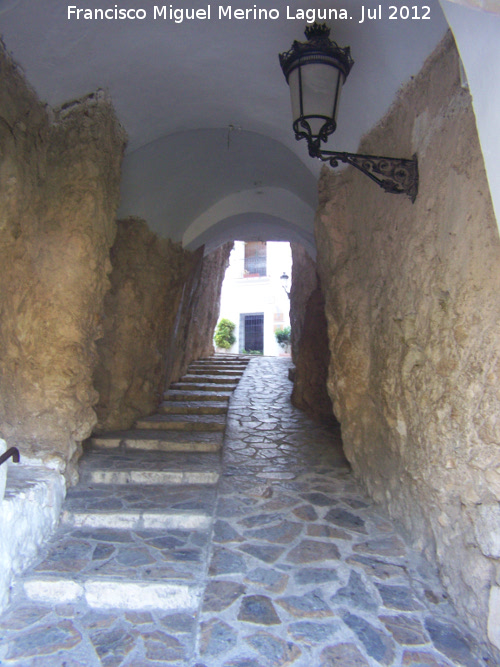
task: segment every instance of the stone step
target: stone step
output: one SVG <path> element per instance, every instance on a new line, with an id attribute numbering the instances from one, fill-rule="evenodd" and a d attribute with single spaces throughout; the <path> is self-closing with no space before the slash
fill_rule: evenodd
<path id="1" fill-rule="evenodd" d="M 24 592 L 32 601 L 56 604 L 83 601 L 93 608 L 181 610 L 195 611 L 200 601 L 207 551 L 206 530 L 200 547 L 199 531 L 173 529 L 151 530 L 79 527 L 73 527 L 63 523 L 45 547 L 41 555 L 23 579 Z"/>
<path id="2" fill-rule="evenodd" d="M 186 374 L 180 379 L 179 383 L 206 383 L 228 385 L 237 385 L 239 381 L 239 378 L 225 375 L 210 375 L 206 374 L 200 375 L 192 375 Z"/>
<path id="3" fill-rule="evenodd" d="M 189 432 L 172 430 L 164 428 L 157 428 L 152 422 L 150 426 L 124 431 L 113 431 L 94 436 L 88 441 L 91 448 L 104 449 L 115 449 L 119 447 L 129 450 L 145 450 L 165 452 L 215 452 L 221 449 L 223 441 L 222 429 L 198 431 L 193 430 Z"/>
<path id="4" fill-rule="evenodd" d="M 243 370 L 248 366 L 248 361 L 230 361 L 212 360 L 206 359 L 192 362 L 189 365 L 189 367 L 209 367 L 211 366 L 219 368 L 231 368 Z"/>
<path id="5" fill-rule="evenodd" d="M 234 377 L 241 378 L 245 370 L 240 369 L 228 368 L 220 368 L 212 366 L 208 367 L 194 367 L 190 366 L 188 369 L 188 375 L 207 375 L 211 376 L 218 375 L 224 375 L 228 377 Z"/>
<path id="6" fill-rule="evenodd" d="M 193 363 L 189 365 L 187 372 L 191 372 L 192 369 L 203 370 L 208 372 L 212 369 L 214 369 L 222 372 L 226 370 L 229 371 L 234 371 L 243 374 L 247 368 L 247 364 L 221 364 L 215 362 L 211 363 Z"/>
<path id="7" fill-rule="evenodd" d="M 188 368 L 186 372 L 188 374 L 195 370 L 199 372 L 205 372 L 209 375 L 212 370 L 217 371 L 218 374 L 223 374 L 226 372 L 231 375 L 233 374 L 237 374 L 241 377 L 245 373 L 246 369 L 246 365 L 240 365 L 202 364 L 191 364 Z"/>
<path id="8" fill-rule="evenodd" d="M 167 484 L 171 485 L 180 484 L 217 484 L 219 477 L 219 473 L 214 471 L 194 471 L 186 470 L 182 471 L 164 470 L 132 470 L 106 471 L 97 469 L 88 473 L 87 478 L 90 483 L 97 484 L 155 484 Z"/>
<path id="9" fill-rule="evenodd" d="M 59 604 L 77 602 L 84 599 L 89 607 L 99 609 L 157 610 L 166 611 L 195 611 L 199 605 L 202 593 L 202 584 L 195 585 L 179 583 L 167 583 L 163 581 L 141 582 L 133 580 L 128 581 L 99 578 L 76 581 L 69 578 L 40 576 L 24 579 L 23 586 L 25 594 L 30 600 L 38 603 Z"/>
<path id="10" fill-rule="evenodd" d="M 170 389 L 181 391 L 206 392 L 218 393 L 223 392 L 233 392 L 236 386 L 235 384 L 219 384 L 211 382 L 201 383 L 198 379 L 198 383 L 192 382 L 186 382 L 182 381 L 171 384 Z"/>
<path id="11" fill-rule="evenodd" d="M 62 520 L 68 526 L 91 528 L 106 528 L 138 530 L 163 529 L 176 530 L 208 530 L 216 501 L 216 490 L 214 486 L 182 485 L 173 486 L 151 485 L 100 485 L 91 487 L 80 484 L 67 490 Z"/>
<path id="12" fill-rule="evenodd" d="M 226 377 L 233 378 L 239 381 L 243 375 L 243 371 L 234 371 L 232 370 L 228 372 L 224 369 L 199 369 L 197 368 L 193 369 L 189 368 L 186 374 L 190 376 L 207 377 L 205 376 L 214 377 Z"/>
<path id="13" fill-rule="evenodd" d="M 226 420 L 225 415 L 184 415 L 157 414 L 138 420 L 135 425 L 136 429 L 144 429 L 167 430 L 189 432 L 195 431 L 202 432 L 224 432 Z"/>
<path id="14" fill-rule="evenodd" d="M 89 511 L 65 509 L 61 516 L 61 521 L 68 526 L 84 528 L 105 528 L 120 529 L 149 530 L 207 530 L 212 518 L 204 512 L 191 510 L 177 511 L 144 511 L 140 510 L 132 511 Z M 124 488 L 130 488 L 129 484 Z"/>
<path id="15" fill-rule="evenodd" d="M 209 362 L 213 362 L 213 361 L 225 363 L 228 362 L 239 362 L 249 364 L 251 357 L 244 355 L 215 354 L 217 355 L 212 355 L 199 360 L 197 361 L 202 362 L 204 361 Z"/>
<path id="16" fill-rule="evenodd" d="M 157 412 L 167 414 L 188 415 L 186 414 L 209 415 L 225 415 L 228 410 L 228 406 L 227 402 L 221 401 L 190 401 L 171 400 L 163 402 L 159 407 Z"/>
<path id="17" fill-rule="evenodd" d="M 171 485 L 202 484 L 216 484 L 219 478 L 220 466 L 220 457 L 217 453 L 192 451 L 184 452 L 172 452 L 126 449 L 101 449 L 87 448 L 80 462 L 80 478 L 83 484 L 137 484 L 150 485 L 167 484 Z M 209 435 L 222 437 L 219 433 Z"/>
<path id="18" fill-rule="evenodd" d="M 234 388 L 232 386 L 230 391 L 220 391 L 220 387 L 217 387 L 217 391 L 210 391 L 208 390 L 198 391 L 189 386 L 187 390 L 168 389 L 164 394 L 165 401 L 170 402 L 207 402 L 223 402 L 227 404 Z"/>
<path id="19" fill-rule="evenodd" d="M 231 361 L 225 362 L 217 360 L 199 360 L 193 362 L 192 361 L 188 368 L 195 367 L 204 368 L 208 367 L 223 368 L 230 368 L 238 370 L 245 370 L 249 363 L 245 361 Z"/>
<path id="20" fill-rule="evenodd" d="M 216 498 L 216 489 L 212 486 L 205 486 L 189 485 L 170 487 L 166 486 L 151 486 L 133 485 L 125 487 L 121 485 L 101 485 L 97 487 L 86 486 L 82 483 L 69 488 L 66 495 L 64 508 L 70 511 L 94 511 L 98 512 L 114 510 L 119 511 L 153 511 L 159 508 L 163 511 L 170 511 L 174 512 L 188 510 L 212 512 L 215 506 Z M 85 455 L 85 460 L 93 458 L 92 451 Z"/>

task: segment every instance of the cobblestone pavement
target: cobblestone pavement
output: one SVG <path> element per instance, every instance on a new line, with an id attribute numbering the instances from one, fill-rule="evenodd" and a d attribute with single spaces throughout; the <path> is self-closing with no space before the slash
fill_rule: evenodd
<path id="1" fill-rule="evenodd" d="M 83 602 L 46 605 L 28 601 L 19 589 L 10 608 L 0 619 L 0 659 L 5 665 L 40 666 L 137 666 L 170 665 L 194 667 L 358 667 L 383 665 L 417 667 L 491 667 L 494 663 L 459 623 L 431 567 L 409 549 L 392 524 L 360 490 L 343 456 L 338 430 L 317 424 L 291 406 L 287 359 L 254 358 L 231 399 L 222 460 L 222 474 L 217 486 L 129 487 L 129 492 L 104 485 L 97 496 L 78 486 L 67 495 L 66 512 L 94 506 L 117 512 L 125 507 L 146 513 L 157 506 L 205 512 L 213 518 L 195 530 L 165 529 L 159 539 L 139 524 L 124 531 L 104 529 L 89 541 L 77 527 L 65 534 L 68 549 L 49 548 L 34 567 L 45 571 L 49 568 L 99 570 L 101 562 L 118 574 L 136 569 L 138 578 L 154 567 L 203 580 L 198 608 L 193 612 L 169 610 L 131 611 L 89 609 Z"/>

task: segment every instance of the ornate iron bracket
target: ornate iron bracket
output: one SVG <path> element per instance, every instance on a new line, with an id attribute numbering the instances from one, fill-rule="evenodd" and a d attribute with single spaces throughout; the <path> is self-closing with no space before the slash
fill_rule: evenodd
<path id="1" fill-rule="evenodd" d="M 333 168 L 337 167 L 339 162 L 351 165 L 365 174 L 387 192 L 395 194 L 406 194 L 414 204 L 418 191 L 418 163 L 416 154 L 410 159 L 403 159 L 368 155 L 322 150 L 316 142 L 308 142 L 310 155 L 330 164 Z"/>
<path id="2" fill-rule="evenodd" d="M 387 192 L 395 194 L 406 194 L 414 202 L 418 192 L 418 164 L 416 155 L 411 159 L 402 159 L 368 155 L 353 154 L 342 152 L 333 152 L 321 150 L 318 156 L 321 160 L 329 162 L 331 167 L 337 167 L 339 161 L 351 165 L 365 174 Z"/>
<path id="3" fill-rule="evenodd" d="M 0 456 L 0 465 L 7 461 L 11 456 L 13 460 L 13 462 L 17 463 L 20 461 L 20 457 L 19 450 L 15 447 L 11 447 L 5 452 Z"/>

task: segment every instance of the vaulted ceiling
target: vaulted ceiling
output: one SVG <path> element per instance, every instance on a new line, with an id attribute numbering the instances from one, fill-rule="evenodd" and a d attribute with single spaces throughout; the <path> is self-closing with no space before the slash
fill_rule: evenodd
<path id="1" fill-rule="evenodd" d="M 117 8 L 145 7 L 148 17 L 143 20 L 91 20 L 68 18 L 68 3 L 54 0 L 0 0 L 0 29 L 6 44 L 40 98 L 54 107 L 102 87 L 108 90 L 129 138 L 123 171 L 122 200 L 119 215 L 140 215 L 159 233 L 192 248 L 206 242 L 210 248 L 228 238 L 295 239 L 313 248 L 312 224 L 316 202 L 316 184 L 320 165 L 307 156 L 306 146 L 296 142 L 291 127 L 288 88 L 278 63 L 278 53 L 289 49 L 294 39 L 303 40 L 304 19 L 294 18 L 300 9 L 345 8 L 349 18 L 329 21 L 334 39 L 342 46 L 350 45 L 355 64 L 344 88 L 337 131 L 330 143 L 338 150 L 356 151 L 361 136 L 383 116 L 401 85 L 416 73 L 448 27 L 438 0 L 425 0 L 430 9 L 428 20 L 389 20 L 389 1 L 382 0 L 382 18 L 361 22 L 362 6 L 379 7 L 363 0 L 290 1 L 289 5 L 261 0 L 256 9 L 278 9 L 280 18 L 264 20 L 219 18 L 219 4 L 211 4 L 211 20 L 173 20 L 153 17 L 153 4 L 117 0 Z M 106 0 L 74 0 L 76 8 L 116 7 Z M 172 3 L 173 8 L 207 9 L 207 2 L 191 1 Z M 231 9 L 254 7 L 245 1 L 232 3 Z"/>

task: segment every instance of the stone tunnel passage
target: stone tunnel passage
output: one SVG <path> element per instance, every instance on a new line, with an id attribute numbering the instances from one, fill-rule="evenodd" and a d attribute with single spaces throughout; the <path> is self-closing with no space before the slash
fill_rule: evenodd
<path id="1" fill-rule="evenodd" d="M 67 494 L 66 513 L 78 507 L 122 516 L 126 506 L 144 512 L 176 505 L 193 518 L 203 510 L 211 515 L 211 521 L 166 529 L 66 527 L 47 548 L 23 581 L 52 576 L 71 578 L 76 573 L 114 572 L 114 599 L 122 601 L 122 609 L 103 609 L 102 588 L 87 591 L 88 602 L 65 599 L 61 586 L 58 603 L 30 602 L 18 586 L 13 603 L 0 619 L 0 660 L 6 665 L 61 667 L 72 664 L 88 667 L 173 664 L 188 667 L 333 666 L 424 665 L 428 667 L 487 666 L 487 656 L 460 625 L 434 573 L 406 544 L 391 522 L 373 504 L 357 484 L 344 457 L 338 430 L 316 423 L 290 404 L 289 360 L 273 358 L 252 359 L 230 402 L 218 484 L 163 486 L 133 484 L 118 486 L 80 483 Z M 174 580 L 185 586 L 197 581 L 188 600 L 177 598 L 178 609 L 164 598 L 155 605 L 146 603 L 148 578 L 156 580 L 161 570 L 163 583 Z M 213 470 L 213 453 L 196 453 L 201 469 Z M 147 452 L 161 469 L 169 455 L 164 452 Z M 127 450 L 113 451 L 118 467 Z M 125 598 L 120 597 L 119 585 L 129 585 Z M 138 595 L 129 589 L 133 583 L 143 585 Z"/>
<path id="2" fill-rule="evenodd" d="M 420 188 L 415 204 L 384 194 L 358 172 L 324 173 L 319 182 L 319 207 L 315 220 L 315 242 L 331 358 L 324 376 L 342 429 L 345 454 L 371 496 L 404 524 L 416 546 L 438 559 L 441 577 L 460 615 L 481 639 L 500 649 L 500 485 L 499 304 L 500 244 L 471 98 L 460 82 L 458 51 L 448 34 L 417 75 L 402 89 L 384 119 L 366 135 L 358 151 L 367 154 L 419 155 Z M 101 429 L 124 428 L 157 406 L 166 379 L 180 377 L 191 360 L 209 353 L 204 315 L 214 315 L 201 306 L 214 303 L 202 249 L 189 254 L 166 231 L 161 241 L 146 230 L 151 221 L 136 221 L 146 248 L 136 248 L 139 261 L 127 254 L 136 233 L 130 221 L 116 222 L 125 136 L 109 97 L 100 91 L 51 111 L 39 99 L 0 44 L 2 82 L 0 135 L 2 173 L 0 206 L 1 228 L 0 435 L 47 477 L 55 477 L 61 499 L 65 482 L 74 483 L 82 444 L 96 424 L 95 402 Z M 45 536 L 57 519 L 59 505 L 50 491 L 51 517 L 46 503 L 33 501 L 29 515 L 42 514 Z M 109 272 L 115 237 L 131 260 L 120 281 Z M 231 195 L 210 210 L 232 215 L 222 225 L 235 223 Z M 150 273 L 164 255 L 170 270 L 157 280 Z M 297 382 L 309 388 L 310 367 L 297 365 Z M 140 314 L 122 320 L 114 307 L 129 304 Z M 262 209 L 245 207 L 240 223 L 248 228 L 251 213 Z M 159 318 L 158 301 L 165 292 L 171 300 Z M 152 318 L 134 328 L 146 303 Z M 9 586 L 0 570 L 0 605 Z M 153 277 L 150 284 L 135 285 L 132 277 Z M 260 202 L 270 193 L 259 189 L 251 195 Z M 134 361 L 145 353 L 147 372 Z M 191 171 L 186 185 L 191 198 L 193 178 Z M 311 391 L 305 403 L 318 406 Z M 301 169 L 292 180 L 300 187 Z M 158 353 L 168 349 L 168 360 Z"/>

